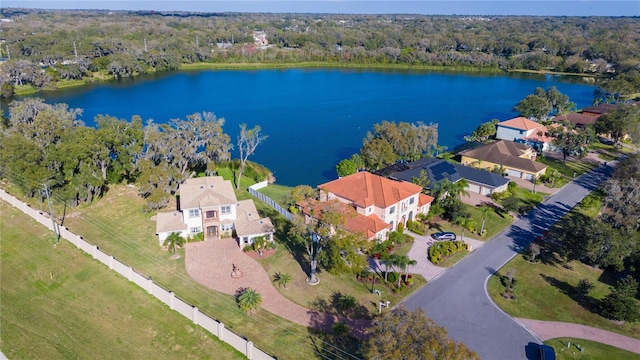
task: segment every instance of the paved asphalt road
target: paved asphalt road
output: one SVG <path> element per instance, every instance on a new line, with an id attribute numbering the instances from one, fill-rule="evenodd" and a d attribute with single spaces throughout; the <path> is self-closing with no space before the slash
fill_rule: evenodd
<path id="1" fill-rule="evenodd" d="M 466 346 L 475 351 L 484 359 L 495 360 L 538 359 L 536 344 L 540 343 L 539 339 L 509 316 L 495 306 L 486 293 L 486 281 L 491 275 L 552 225 L 611 174 L 613 168 L 609 166 L 601 166 L 595 170 L 581 176 L 565 186 L 526 216 L 519 219 L 482 247 L 472 253 L 446 272 L 439 278 L 431 282 L 404 302 L 408 309 L 423 308 L 429 317 L 445 327 L 452 338 L 464 342 Z"/>

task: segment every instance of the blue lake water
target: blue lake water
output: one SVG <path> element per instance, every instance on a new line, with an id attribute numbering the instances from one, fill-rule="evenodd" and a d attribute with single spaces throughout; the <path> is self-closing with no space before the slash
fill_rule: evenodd
<path id="1" fill-rule="evenodd" d="M 209 111 L 226 120 L 224 128 L 235 144 L 239 124 L 260 125 L 268 138 L 250 159 L 271 168 L 279 184 L 290 185 L 307 184 L 313 186 L 336 178 L 335 164 L 359 150 L 366 132 L 375 124 L 384 120 L 412 122 L 437 123 L 439 127 L 439 144 L 451 149 L 464 142 L 463 137 L 471 133 L 479 124 L 496 118 L 502 121 L 518 115 L 511 108 L 537 87 L 547 88 L 554 85 L 581 108 L 591 105 L 595 86 L 550 76 L 518 75 L 488 75 L 465 73 L 315 69 L 289 69 L 284 70 L 177 72 L 40 94 L 49 103 L 67 103 L 71 107 L 85 109 L 82 118 L 87 125 L 92 125 L 96 114 L 107 114 L 126 119 L 134 115 L 161 123 L 173 118 L 183 118 L 195 112 Z"/>

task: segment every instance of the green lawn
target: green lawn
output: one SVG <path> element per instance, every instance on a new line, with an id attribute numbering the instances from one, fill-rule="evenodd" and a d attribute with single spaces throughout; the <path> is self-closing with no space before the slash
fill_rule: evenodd
<path id="1" fill-rule="evenodd" d="M 291 191 L 294 188 L 287 186 L 274 184 L 270 184 L 270 185 L 266 187 L 259 190 L 259 192 L 269 197 L 273 200 L 279 204 L 284 207 L 290 197 Z"/>
<path id="2" fill-rule="evenodd" d="M 538 263 L 531 263 L 525 260 L 521 254 L 517 256 L 500 269 L 498 275 L 502 275 L 511 269 L 516 271 L 516 301 L 506 300 L 500 294 L 504 290 L 497 275 L 492 276 L 488 284 L 489 293 L 497 304 L 512 316 L 542 320 L 571 322 L 596 327 L 640 339 L 640 323 L 627 323 L 619 325 L 610 321 L 598 314 L 599 301 L 607 295 L 615 281 L 610 273 L 586 265 L 578 261 L 574 261 L 564 264 L 558 259 L 549 243 L 544 248 L 542 262 Z M 587 216 L 595 216 L 600 208 L 600 198 L 597 192 L 589 194 L 568 216 L 575 212 L 579 212 Z M 584 278 L 589 279 L 595 286 L 586 298 L 582 298 L 576 290 L 577 283 Z"/>
<path id="3" fill-rule="evenodd" d="M 280 293 L 300 305 L 313 309 L 338 313 L 332 301 L 336 294 L 347 294 L 356 297 L 359 302 L 355 312 L 357 318 L 366 318 L 377 313 L 377 305 L 380 300 L 391 301 L 392 306 L 427 283 L 420 275 L 413 275 L 414 283 L 412 287 L 405 291 L 397 294 L 393 293 L 387 286 L 381 284 L 380 278 L 376 276 L 377 279 L 374 288 L 382 291 L 382 297 L 371 293 L 372 286 L 371 282 L 364 283 L 358 280 L 354 274 L 333 275 L 327 272 L 319 271 L 320 284 L 313 286 L 308 285 L 305 281 L 307 274 L 284 245 L 279 244 L 275 254 L 259 261 L 272 278 L 276 272 L 292 275 L 292 282 L 285 288 L 279 288 Z"/>
<path id="4" fill-rule="evenodd" d="M 194 281 L 186 272 L 184 264 L 184 250 L 178 250 L 181 258 L 177 260 L 170 260 L 171 254 L 159 246 L 155 232 L 155 218 L 152 213 L 146 213 L 142 211 L 144 201 L 137 196 L 135 189 L 124 186 L 117 185 L 111 187 L 106 196 L 93 204 L 67 209 L 67 216 L 64 225 L 90 242 L 147 276 L 152 276 L 155 282 L 173 292 L 184 300 L 198 307 L 200 311 L 224 323 L 226 327 L 254 342 L 259 348 L 282 359 L 296 359 L 300 357 L 315 358 L 325 344 L 316 341 L 305 327 L 294 324 L 264 310 L 259 311 L 250 317 L 238 309 L 234 297 L 211 290 Z M 238 191 L 238 195 L 251 196 L 245 191 Z M 53 210 L 60 214 L 62 210 Z"/>
<path id="5" fill-rule="evenodd" d="M 540 156 L 535 160 L 548 166 L 547 172 L 551 169 L 556 169 L 563 175 L 559 180 L 555 182 L 554 187 L 559 188 L 566 184 L 576 177 L 581 175 L 595 168 L 595 164 L 573 157 L 567 157 L 566 162 L 550 157 L 544 156 Z"/>
<path id="6" fill-rule="evenodd" d="M 530 263 L 519 254 L 497 273 L 502 276 L 511 269 L 516 270 L 515 279 L 517 280 L 515 300 L 506 300 L 500 295 L 503 289 L 498 276 L 491 276 L 488 285 L 489 292 L 496 304 L 512 316 L 541 320 L 568 322 L 582 324 L 607 330 L 640 339 L 640 323 L 627 323 L 619 325 L 603 317 L 598 314 L 598 302 L 609 293 L 609 286 L 615 282 L 609 274 L 576 261 L 571 262 L 565 265 L 555 262 Z M 579 280 L 584 278 L 589 279 L 595 286 L 588 296 L 582 299 L 575 290 Z"/>
<path id="7" fill-rule="evenodd" d="M 471 219 L 475 221 L 477 228 L 474 234 L 467 229 L 465 229 L 464 238 L 471 238 L 483 241 L 489 240 L 500 232 L 512 222 L 512 217 L 494 208 L 488 215 L 485 221 L 484 228 L 487 232 L 485 236 L 478 235 L 482 224 L 482 213 L 480 207 L 464 204 L 465 211 Z M 459 236 L 461 235 L 462 231 L 461 227 L 443 219 L 438 218 L 434 221 L 430 222 L 430 228 L 425 235 L 429 235 L 435 232 L 448 231 L 454 232 Z"/>
<path id="8" fill-rule="evenodd" d="M 640 354 L 634 353 L 601 343 L 581 339 L 571 338 L 556 338 L 545 341 L 545 344 L 552 346 L 555 349 L 557 360 L 595 360 L 608 359 L 625 360 L 640 359 Z M 577 347 L 578 345 L 584 350 L 582 351 Z"/>
<path id="9" fill-rule="evenodd" d="M 146 359 L 207 358 L 216 353 L 216 359 L 243 359 L 242 355 L 181 315 L 173 311 L 145 291 L 109 269 L 64 240 L 54 247 L 54 234 L 5 202 L 0 201 L 1 256 L 0 271 L 0 317 L 2 332 L 0 347 L 8 359 Z"/>

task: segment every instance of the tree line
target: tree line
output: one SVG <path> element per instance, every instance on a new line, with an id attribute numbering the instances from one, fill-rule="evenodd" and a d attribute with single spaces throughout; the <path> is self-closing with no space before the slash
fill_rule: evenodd
<path id="1" fill-rule="evenodd" d="M 155 71 L 173 70 L 184 64 L 203 62 L 226 63 L 272 63 L 327 62 L 339 64 L 396 64 L 497 69 L 550 70 L 571 73 L 588 73 L 606 75 L 603 90 L 609 93 L 633 94 L 640 91 L 640 76 L 638 18 L 627 17 L 514 17 L 502 16 L 480 17 L 410 15 L 379 15 L 200 13 L 125 11 L 67 11 L 12 9 L 2 8 L 1 16 L 14 21 L 3 23 L 1 57 L 12 58 L 5 63 L 0 81 L 4 96 L 11 96 L 13 87 L 26 84 L 41 88 L 51 87 L 57 81 L 87 78 L 95 73 L 112 75 L 117 78 Z M 266 49 L 258 49 L 253 44 L 253 32 L 264 31 L 271 46 Z"/>
<path id="2" fill-rule="evenodd" d="M 138 115 L 127 120 L 105 115 L 95 117 L 96 127 L 87 127 L 79 118 L 83 110 L 70 108 L 65 104 L 48 104 L 39 98 L 28 98 L 21 101 L 13 101 L 9 106 L 9 117 L 0 119 L 0 176 L 8 179 L 28 196 L 43 199 L 45 186 L 64 202 L 74 206 L 101 197 L 107 190 L 109 184 L 134 183 L 138 185 L 138 192 L 147 202 L 148 210 L 158 209 L 165 206 L 182 181 L 194 174 L 214 175 L 219 167 L 232 167 L 237 175 L 239 180 L 245 170 L 248 156 L 252 154 L 259 143 L 265 139 L 258 126 L 248 130 L 243 123 L 237 146 L 243 149 L 242 161 L 231 161 L 230 152 L 233 146 L 230 137 L 223 130 L 224 120 L 209 112 L 191 114 L 184 119 L 171 119 L 167 124 L 158 124 L 150 120 L 145 123 Z M 260 168 L 257 175 L 262 179 L 268 175 Z M 256 145 L 247 148 L 246 143 Z"/>

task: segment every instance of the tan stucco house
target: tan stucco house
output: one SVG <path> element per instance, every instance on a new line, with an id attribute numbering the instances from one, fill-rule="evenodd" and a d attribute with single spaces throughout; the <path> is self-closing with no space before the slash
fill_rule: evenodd
<path id="1" fill-rule="evenodd" d="M 351 210 L 352 214 L 346 217 L 346 222 L 344 226 L 347 230 L 361 233 L 369 240 L 377 239 L 384 240 L 389 232 L 397 229 L 399 223 L 406 225 L 407 220 L 415 220 L 417 215 L 421 213 L 428 213 L 433 197 L 421 193 L 422 187 L 408 182 L 393 180 L 367 172 L 359 172 L 318 186 L 320 193 L 319 202 L 327 202 L 334 199 L 339 201 Z"/>
<path id="2" fill-rule="evenodd" d="M 156 234 L 161 245 L 171 232 L 178 232 L 185 238 L 203 232 L 206 240 L 217 239 L 223 237 L 235 235 L 240 246 L 251 245 L 256 237 L 263 236 L 271 242 L 273 239 L 274 227 L 270 219 L 260 217 L 252 200 L 244 200 L 238 201 L 231 182 L 218 176 L 189 179 L 179 186 L 178 209 L 172 212 L 157 213 Z"/>
<path id="3" fill-rule="evenodd" d="M 535 161 L 536 156 L 536 152 L 531 146 L 521 143 L 503 140 L 500 140 L 471 150 L 460 153 L 462 164 L 478 168 L 491 170 L 500 169 L 507 175 L 530 180 L 538 178 L 546 172 L 547 166 L 541 163 Z"/>

